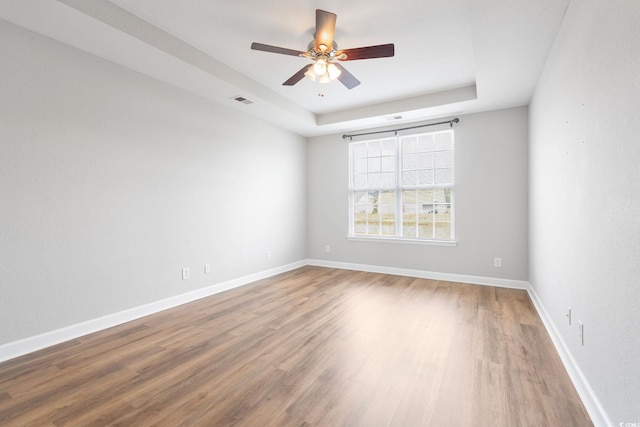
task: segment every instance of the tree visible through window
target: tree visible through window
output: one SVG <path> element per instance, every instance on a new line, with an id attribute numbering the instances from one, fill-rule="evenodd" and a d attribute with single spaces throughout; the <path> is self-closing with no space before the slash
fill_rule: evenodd
<path id="1" fill-rule="evenodd" d="M 453 129 L 350 143 L 350 235 L 354 236 L 425 240 L 454 240 L 454 152 Z"/>

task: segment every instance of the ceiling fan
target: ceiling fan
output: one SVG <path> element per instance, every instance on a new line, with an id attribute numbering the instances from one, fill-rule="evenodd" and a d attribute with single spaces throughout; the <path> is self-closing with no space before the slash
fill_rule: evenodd
<path id="1" fill-rule="evenodd" d="M 337 79 L 349 89 L 355 88 L 361 82 L 336 61 L 343 61 L 389 57 L 394 57 L 394 44 L 387 44 L 348 49 L 339 49 L 337 43 L 333 40 L 337 14 L 318 9 L 316 9 L 316 26 L 315 39 L 308 44 L 307 51 L 300 51 L 253 42 L 250 49 L 287 55 L 304 57 L 313 60 L 313 64 L 305 66 L 282 84 L 286 86 L 293 86 L 306 76 L 313 81 L 317 80 L 321 83 L 326 83 Z"/>

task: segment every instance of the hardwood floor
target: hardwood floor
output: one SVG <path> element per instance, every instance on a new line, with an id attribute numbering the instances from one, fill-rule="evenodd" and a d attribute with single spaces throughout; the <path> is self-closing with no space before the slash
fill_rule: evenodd
<path id="1" fill-rule="evenodd" d="M 229 426 L 588 426 L 592 424 L 550 340 L 525 291 L 308 266 L 0 364 L 0 426 L 102 425 Z"/>

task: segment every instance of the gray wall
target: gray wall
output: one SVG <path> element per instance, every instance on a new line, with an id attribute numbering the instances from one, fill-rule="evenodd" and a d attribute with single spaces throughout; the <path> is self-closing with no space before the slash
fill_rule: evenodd
<path id="1" fill-rule="evenodd" d="M 305 183 L 306 141 L 301 137 L 181 91 L 98 58 L 0 21 L 0 266 L 0 344 L 46 332 L 242 276 L 305 259 L 306 213 Z M 191 267 L 191 280 L 181 281 L 181 267 Z M 212 274 L 204 276 L 203 264 L 212 263 Z M 272 251 L 272 261 L 266 262 L 266 250 Z"/>
<path id="2" fill-rule="evenodd" d="M 603 405 L 613 424 L 640 422 L 640 263 L 640 144 L 638 140 L 640 133 L 640 4 L 635 0 L 618 1 L 613 4 L 596 0 L 572 1 L 534 95 L 530 110 L 530 281 L 578 365 Z M 579 344 L 577 320 L 584 322 L 584 347 Z M 567 306 L 572 307 L 573 325 L 569 325 L 565 317 Z"/>
<path id="3" fill-rule="evenodd" d="M 433 246 L 429 245 L 354 241 L 346 239 L 348 232 L 348 142 L 338 135 L 310 138 L 308 148 L 308 257 L 316 260 L 362 264 L 445 273 L 520 280 L 528 280 L 527 256 L 527 201 L 528 173 L 527 165 L 528 113 L 526 106 L 512 109 L 462 116 L 459 124 L 455 125 L 455 151 L 456 247 Z M 502 258 L 503 268 L 494 268 L 492 259 L 497 256 Z M 325 253 L 326 244 L 331 245 L 331 253 Z"/>

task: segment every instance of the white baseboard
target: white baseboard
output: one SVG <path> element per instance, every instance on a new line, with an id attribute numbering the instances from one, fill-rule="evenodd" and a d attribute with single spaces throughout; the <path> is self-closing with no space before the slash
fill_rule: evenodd
<path id="1" fill-rule="evenodd" d="M 565 342 L 534 289 L 530 284 L 528 290 L 531 299 L 550 336 L 555 347 L 568 373 L 570 378 L 586 409 L 593 423 L 597 427 L 608 427 L 613 425 L 604 408 L 579 367 Z"/>
<path id="2" fill-rule="evenodd" d="M 0 362 L 15 358 L 47 347 L 115 326 L 152 314 L 247 284 L 307 265 L 305 261 L 300 261 L 217 284 L 119 312 L 31 337 L 0 345 Z"/>
<path id="3" fill-rule="evenodd" d="M 527 290 L 536 309 L 545 326 L 566 369 L 595 426 L 599 427 L 613 425 L 599 400 L 580 369 L 532 286 L 527 281 L 464 275 L 380 266 L 308 259 L 245 276 L 151 303 L 28 338 L 0 345 L 0 362 L 11 359 L 57 344 L 118 325 L 196 300 L 235 288 L 307 265 L 387 274 L 473 284 L 494 286 Z"/>
<path id="4" fill-rule="evenodd" d="M 507 279 L 465 275 L 409 269 L 361 264 L 347 263 L 310 259 L 306 262 L 309 265 L 352 270 L 397 275 L 420 278 L 483 285 L 520 289 L 529 289 L 529 283 L 526 281 Z"/>
<path id="5" fill-rule="evenodd" d="M 360 264 L 346 263 L 309 259 L 306 264 L 318 266 L 405 276 L 474 284 L 495 286 L 527 290 L 534 305 L 545 327 L 549 334 L 571 380 L 593 422 L 596 427 L 607 427 L 613 425 L 596 395 L 583 374 L 548 314 L 541 301 L 528 281 L 515 280 L 443 273 Z"/>
<path id="6" fill-rule="evenodd" d="M 41 334 L 5 344 L 0 345 L 0 362 L 15 358 L 48 347 L 92 333 L 112 327 L 152 314 L 247 284 L 307 265 L 372 272 L 449 281 L 523 289 L 527 289 L 529 283 L 521 281 L 433 272 L 358 264 L 313 260 L 305 260 L 297 262 L 206 287 L 190 292 L 140 306 Z"/>

